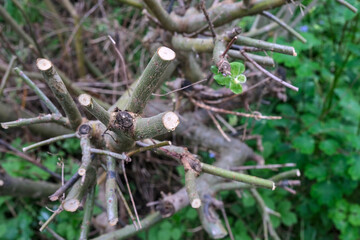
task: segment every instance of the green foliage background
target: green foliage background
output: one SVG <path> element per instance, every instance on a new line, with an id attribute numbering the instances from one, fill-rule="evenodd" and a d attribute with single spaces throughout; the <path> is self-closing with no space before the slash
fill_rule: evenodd
<path id="1" fill-rule="evenodd" d="M 360 235 L 360 214 L 359 191 L 360 167 L 360 33 L 359 14 L 355 14 L 333 1 L 320 1 L 324 2 L 307 15 L 297 29 L 309 42 L 305 44 L 285 38 L 277 38 L 276 42 L 294 46 L 299 56 L 293 57 L 274 53 L 274 60 L 287 69 L 287 79 L 300 88 L 299 92 L 288 91 L 288 101 L 284 103 L 274 99 L 268 99 L 271 104 L 258 110 L 264 114 L 281 115 L 284 119 L 275 121 L 257 121 L 240 119 L 233 116 L 228 116 L 229 122 L 235 126 L 246 123 L 254 126 L 254 134 L 263 135 L 264 155 L 267 164 L 292 162 L 297 164 L 303 174 L 301 178 L 302 186 L 297 188 L 297 195 L 292 195 L 281 189 L 275 191 L 259 190 L 267 206 L 281 214 L 282 218 L 272 216 L 271 221 L 281 237 L 285 239 L 326 239 L 357 240 Z M 0 239 L 31 239 L 37 237 L 38 221 L 44 221 L 50 216 L 50 212 L 43 208 L 40 203 L 26 199 L 6 197 L 0 197 Z M 222 192 L 219 197 L 225 201 L 230 224 L 236 239 L 248 240 L 262 227 L 261 216 L 254 199 L 248 191 L 244 191 L 241 199 L 233 192 Z M 189 231 L 200 225 L 196 211 L 189 207 L 176 214 L 168 220 L 158 224 L 146 232 L 139 234 L 140 239 L 175 239 L 193 238 L 194 234 Z M 77 169 L 71 165 L 71 157 L 80 154 L 78 144 L 70 140 L 50 147 L 51 155 L 45 152 L 41 155 L 44 165 L 54 171 L 60 159 L 67 162 L 65 172 L 70 175 Z M 10 154 L 2 154 L 1 166 L 11 175 L 44 180 L 49 178 L 48 174 Z M 63 212 L 50 227 L 67 239 L 77 238 L 83 214 L 74 214 Z M 20 24 L 23 20 L 20 14 L 8 0 L 6 6 L 8 11 Z M 250 174 L 263 177 L 269 177 L 275 173 L 269 170 L 251 170 Z M 41 21 L 41 15 L 34 11 L 29 11 L 30 20 L 36 22 Z M 240 24 L 245 30 L 254 18 L 243 18 Z M 204 161 L 214 161 L 205 151 L 202 155 Z M 19 148 L 22 143 L 18 138 L 11 144 Z M 360 7 L 357 1 L 348 1 L 356 6 Z M 179 175 L 183 175 L 182 168 L 178 168 Z M 256 149 L 255 142 L 248 142 Z M 95 214 L 101 210 L 96 209 Z"/>

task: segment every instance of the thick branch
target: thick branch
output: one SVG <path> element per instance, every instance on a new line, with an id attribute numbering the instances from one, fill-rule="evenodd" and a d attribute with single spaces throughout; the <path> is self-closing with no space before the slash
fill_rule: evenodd
<path id="1" fill-rule="evenodd" d="M 135 127 L 134 131 L 135 137 L 135 139 L 139 140 L 140 139 L 152 138 L 156 136 L 164 134 L 175 130 L 179 123 L 179 119 L 177 115 L 173 112 L 165 112 L 149 118 L 140 118 L 136 119 Z"/>
<path id="2" fill-rule="evenodd" d="M 42 181 L 35 181 L 22 178 L 14 178 L 10 176 L 2 169 L 0 169 L 0 195 L 3 196 L 27 197 L 36 198 L 45 198 L 57 189 L 59 185 L 46 182 Z"/>
<path id="3" fill-rule="evenodd" d="M 106 204 L 108 221 L 111 226 L 113 226 L 117 224 L 118 220 L 118 201 L 116 193 L 116 175 L 117 173 L 115 167 L 116 169 L 116 163 L 114 158 L 108 155 L 107 160 L 107 169 L 106 190 L 105 188 L 106 194 Z"/>
<path id="4" fill-rule="evenodd" d="M 88 191 L 91 186 L 96 182 L 96 172 L 94 168 L 90 167 L 86 173 L 85 178 L 86 179 L 78 179 L 71 189 L 66 198 L 62 203 L 64 210 L 72 212 L 76 211 L 80 205 L 80 203 L 82 199 Z"/>
<path id="5" fill-rule="evenodd" d="M 36 64 L 38 68 L 42 73 L 48 85 L 56 97 L 66 114 L 68 118 L 73 129 L 75 131 L 82 121 L 81 115 L 76 105 L 59 75 L 50 61 L 46 59 L 38 59 Z"/>
<path id="6" fill-rule="evenodd" d="M 164 73 L 169 66 L 169 65 L 175 58 L 175 52 L 167 47 L 160 47 L 154 55 L 148 64 L 137 83 L 135 88 L 127 104 L 125 109 L 121 110 L 127 110 L 133 112 L 137 114 L 141 114 L 149 99 L 152 93 L 156 90 L 158 86 L 162 81 L 165 75 Z"/>

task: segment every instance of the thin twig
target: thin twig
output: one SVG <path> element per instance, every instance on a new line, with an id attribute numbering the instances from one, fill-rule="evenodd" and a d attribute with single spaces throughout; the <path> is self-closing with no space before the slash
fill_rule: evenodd
<path id="1" fill-rule="evenodd" d="M 231 140 L 226 134 L 221 127 L 219 123 L 215 118 L 212 113 L 208 110 L 207 111 L 210 117 L 221 134 L 225 139 L 226 141 L 231 142 Z"/>
<path id="2" fill-rule="evenodd" d="M 180 91 L 195 85 L 201 83 L 205 81 L 207 81 L 207 79 L 204 79 L 200 80 L 196 82 L 189 85 L 185 86 L 181 88 L 176 89 L 172 91 L 168 92 L 165 94 L 158 94 L 152 93 L 153 96 L 166 96 L 172 94 L 172 93 Z"/>
<path id="3" fill-rule="evenodd" d="M 77 173 L 75 173 L 65 184 L 61 184 L 63 185 L 53 194 L 49 196 L 49 198 L 51 201 L 55 201 L 58 200 L 61 195 L 65 193 L 65 191 L 71 187 L 80 177 L 81 176 Z"/>
<path id="4" fill-rule="evenodd" d="M 132 151 L 128 152 L 126 155 L 129 157 L 137 153 L 150 150 L 153 149 L 154 149 L 165 146 L 171 145 L 171 142 L 169 141 L 163 141 L 165 142 L 158 143 L 156 144 L 143 147 L 141 147 Z"/>
<path id="5" fill-rule="evenodd" d="M 228 231 L 230 239 L 233 240 L 235 239 L 232 232 L 228 219 L 225 209 L 224 205 L 223 204 L 220 208 L 221 211 L 225 222 L 226 227 Z"/>
<path id="6" fill-rule="evenodd" d="M 303 37 L 290 26 L 285 23 L 285 22 L 273 15 L 269 12 L 268 11 L 264 11 L 263 10 L 262 15 L 270 19 L 278 24 L 283 28 L 286 30 L 301 41 L 301 42 L 305 43 L 308 41 Z"/>
<path id="7" fill-rule="evenodd" d="M 283 85 L 293 90 L 298 91 L 298 88 L 294 86 L 289 83 L 286 82 L 272 74 L 268 71 L 262 67 L 252 59 L 244 52 L 246 51 L 241 50 L 240 53 L 249 61 L 259 70 L 267 76 Z"/>
<path id="8" fill-rule="evenodd" d="M 131 219 L 136 230 L 137 229 L 138 229 L 137 223 L 135 218 L 133 214 L 132 213 L 131 209 L 128 204 L 125 198 L 118 185 L 118 184 L 116 185 L 117 191 L 117 192 L 119 195 Z"/>
<path id="9" fill-rule="evenodd" d="M 343 5 L 355 13 L 357 13 L 357 11 L 358 11 L 356 7 L 352 6 L 351 4 L 344 0 L 336 0 L 339 4 Z"/>
<path id="10" fill-rule="evenodd" d="M 217 100 L 207 100 L 204 102 L 211 104 L 218 104 L 223 103 L 237 97 L 246 93 L 252 90 L 266 82 L 272 78 L 267 78 L 251 86 L 247 89 L 245 90 L 241 93 L 232 95 L 228 97 Z"/>
<path id="11" fill-rule="evenodd" d="M 207 22 L 208 22 L 209 27 L 213 37 L 213 41 L 215 42 L 216 36 L 215 29 L 214 31 L 214 26 L 207 12 L 205 5 L 205 0 L 201 0 L 200 5 L 200 7 L 202 10 Z"/>
<path id="12" fill-rule="evenodd" d="M 228 114 L 245 117 L 258 119 L 262 119 L 275 120 L 283 118 L 279 116 L 264 116 L 260 114 L 262 113 L 254 114 L 249 114 L 245 113 L 237 112 L 232 111 L 218 108 L 211 106 L 209 106 L 201 102 L 199 102 L 191 98 L 190 97 L 190 101 L 194 103 L 196 105 L 200 107 L 211 111 L 214 112 Z"/>
<path id="13" fill-rule="evenodd" d="M 57 215 L 63 211 L 63 209 L 61 205 L 57 210 L 53 212 L 53 213 L 47 220 L 40 228 L 39 231 L 41 232 L 54 220 Z"/>
<path id="14" fill-rule="evenodd" d="M 12 56 L 7 68 L 2 78 L 0 86 L 0 96 L 1 96 L 8 79 L 10 75 L 13 65 L 14 65 L 15 61 L 17 58 L 16 56 Z"/>
<path id="15" fill-rule="evenodd" d="M 142 227 L 137 211 L 136 207 L 131 191 L 128 180 L 126 173 L 125 165 L 125 161 L 123 159 L 122 164 L 122 169 L 124 177 L 128 190 L 131 201 L 133 206 L 134 212 L 140 228 L 141 229 Z"/>
<path id="16" fill-rule="evenodd" d="M 245 170 L 254 169 L 273 169 L 289 167 L 296 167 L 296 164 L 294 163 L 287 163 L 285 164 L 278 164 L 260 165 L 246 166 L 242 166 L 232 167 L 231 170 L 241 171 Z"/>
<path id="17" fill-rule="evenodd" d="M 59 141 L 67 139 L 76 137 L 76 134 L 74 133 L 70 133 L 72 134 L 67 134 L 59 136 L 42 141 L 29 146 L 22 148 L 23 152 L 28 152 L 26 151 L 32 150 L 39 147 L 53 143 Z"/>
<path id="18" fill-rule="evenodd" d="M 117 48 L 115 40 L 109 35 L 108 34 L 108 39 L 110 40 L 115 51 L 116 52 L 121 64 L 122 72 L 123 70 L 123 75 L 125 79 L 124 79 L 126 84 L 130 83 L 128 81 L 126 69 L 126 65 L 125 60 L 122 54 L 118 48 Z"/>
<path id="19" fill-rule="evenodd" d="M 237 39 L 239 37 L 236 36 L 232 38 L 228 44 L 225 50 L 222 54 L 222 55 L 220 56 L 224 58 L 227 53 L 230 49 L 233 44 Z"/>

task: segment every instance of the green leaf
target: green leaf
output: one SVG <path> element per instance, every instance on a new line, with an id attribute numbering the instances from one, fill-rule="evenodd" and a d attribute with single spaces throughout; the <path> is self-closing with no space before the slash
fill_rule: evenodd
<path id="1" fill-rule="evenodd" d="M 210 71 L 214 74 L 218 74 L 219 73 L 218 69 L 219 68 L 213 65 L 210 67 Z"/>
<path id="2" fill-rule="evenodd" d="M 341 188 L 340 190 L 333 182 L 329 181 L 324 181 L 326 182 L 319 182 L 312 185 L 311 190 L 311 194 L 312 198 L 316 199 L 319 204 L 324 205 L 328 205 L 328 206 L 334 203 L 336 200 L 341 198 L 342 196 Z"/>
<path id="3" fill-rule="evenodd" d="M 240 83 L 236 83 L 232 80 L 231 79 L 230 86 L 230 90 L 236 94 L 240 94 L 242 91 L 242 85 Z"/>
<path id="4" fill-rule="evenodd" d="M 296 149 L 301 153 L 306 154 L 311 154 L 314 152 L 315 146 L 315 142 L 313 138 L 309 135 L 303 135 L 295 138 L 292 144 L 292 146 Z"/>
<path id="5" fill-rule="evenodd" d="M 244 191 L 241 200 L 242 198 L 242 202 L 244 206 L 245 207 L 250 207 L 255 205 L 255 200 L 252 196 L 248 191 Z"/>
<path id="6" fill-rule="evenodd" d="M 349 176 L 350 174 L 351 179 L 355 181 L 360 180 L 360 157 L 358 156 L 353 158 L 349 161 L 353 163 L 352 164 L 348 171 Z"/>
<path id="7" fill-rule="evenodd" d="M 182 233 L 179 228 L 174 228 L 171 233 L 172 238 L 173 240 L 177 240 L 181 239 Z"/>
<path id="8" fill-rule="evenodd" d="M 353 205 L 350 205 L 349 210 L 350 208 L 349 216 L 349 220 L 350 224 L 354 225 L 352 226 L 358 226 L 356 227 L 360 226 L 360 205 L 355 204 L 351 204 Z"/>
<path id="9" fill-rule="evenodd" d="M 319 146 L 320 150 L 321 150 L 327 155 L 334 155 L 339 147 L 339 145 L 337 141 L 330 139 L 328 139 L 321 142 L 320 142 Z"/>
<path id="10" fill-rule="evenodd" d="M 282 215 L 282 218 L 281 219 L 284 225 L 289 226 L 291 226 L 295 224 L 296 222 L 297 224 L 297 219 L 296 214 L 293 213 L 293 212 L 289 212 L 286 214 Z"/>
<path id="11" fill-rule="evenodd" d="M 308 164 L 307 166 L 306 164 L 305 175 L 307 178 L 312 180 L 315 179 L 318 181 L 323 181 L 326 179 L 327 175 L 327 167 L 323 164 L 319 164 L 315 165 L 311 164 Z"/>
<path id="12" fill-rule="evenodd" d="M 232 62 L 230 63 L 231 71 L 231 75 L 234 79 L 236 77 L 245 71 L 245 67 L 242 63 L 238 62 Z"/>
<path id="13" fill-rule="evenodd" d="M 222 74 L 218 74 L 214 76 L 215 81 L 220 85 L 225 85 L 227 88 L 230 84 L 231 78 L 231 76 L 223 76 Z"/>

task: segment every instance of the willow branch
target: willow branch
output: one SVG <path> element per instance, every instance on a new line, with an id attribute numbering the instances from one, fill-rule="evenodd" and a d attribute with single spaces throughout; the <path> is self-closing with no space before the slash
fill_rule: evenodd
<path id="1" fill-rule="evenodd" d="M 36 64 L 38 68 L 42 73 L 48 85 L 62 107 L 66 114 L 70 122 L 70 124 L 73 130 L 76 130 L 81 123 L 82 119 L 81 115 L 76 105 L 68 91 L 61 78 L 50 61 L 46 59 L 38 59 Z"/>
<path id="2" fill-rule="evenodd" d="M 160 83 L 162 83 L 164 74 L 172 61 L 175 59 L 175 52 L 167 47 L 160 47 L 153 56 L 138 81 L 125 109 L 129 111 L 137 114 L 141 114 L 149 99 L 152 93 L 156 90 Z"/>
<path id="3" fill-rule="evenodd" d="M 53 194 L 49 196 L 50 201 L 55 201 L 59 199 L 61 195 L 65 193 L 80 177 L 81 176 L 77 173 L 75 173 L 67 182 L 58 189 Z"/>
<path id="4" fill-rule="evenodd" d="M 286 30 L 301 41 L 301 42 L 305 43 L 308 41 L 303 37 L 290 26 L 288 25 L 283 21 L 269 12 L 263 10 L 262 15 L 270 19 L 278 24 L 283 28 Z"/>
<path id="5" fill-rule="evenodd" d="M 56 107 L 45 94 L 41 91 L 39 87 L 37 87 L 35 83 L 22 71 L 18 68 L 14 68 L 14 70 L 22 79 L 38 96 L 45 104 L 51 112 L 57 114 L 61 115 L 60 111 L 56 108 Z"/>
<path id="6" fill-rule="evenodd" d="M 254 54 L 248 53 L 247 52 L 248 57 L 259 64 L 265 66 L 274 67 L 275 65 L 273 58 L 266 56 L 262 56 Z M 229 50 L 228 55 L 232 58 L 244 60 L 246 60 L 246 58 L 239 52 L 241 51 L 233 50 Z"/>
<path id="7" fill-rule="evenodd" d="M 339 4 L 343 5 L 355 13 L 357 13 L 358 10 L 356 10 L 358 9 L 346 1 L 342 0 L 336 0 Z"/>
<path id="8" fill-rule="evenodd" d="M 179 119 L 177 115 L 173 112 L 165 112 L 149 118 L 140 118 L 136 119 L 134 131 L 135 139 L 139 140 L 141 139 L 152 138 L 175 130 L 179 123 Z"/>
<path id="9" fill-rule="evenodd" d="M 31 118 L 19 119 L 14 121 L 1 123 L 1 126 L 5 129 L 7 129 L 13 127 L 21 127 L 31 125 L 33 124 L 48 123 L 54 122 L 70 128 L 69 122 L 67 118 L 65 118 L 58 114 L 48 114 L 46 115 L 40 115 L 37 117 Z"/>
<path id="10" fill-rule="evenodd" d="M 71 189 L 66 198 L 62 203 L 63 208 L 67 211 L 72 212 L 76 211 L 80 205 L 80 203 L 82 199 L 88 191 L 93 185 L 96 181 L 96 172 L 94 168 L 90 167 L 87 171 L 84 179 L 78 179 Z"/>
<path id="11" fill-rule="evenodd" d="M 4 88 L 7 82 L 11 72 L 11 70 L 14 64 L 17 57 L 16 56 L 12 56 L 5 72 L 1 80 L 0 89 L 0 96 L 2 95 Z"/>
<path id="12" fill-rule="evenodd" d="M 42 141 L 31 145 L 23 148 L 23 152 L 26 152 L 45 145 L 48 145 L 55 142 L 67 139 L 76 137 L 76 134 L 74 133 L 70 133 L 72 134 L 67 134 L 59 136 Z"/>
<path id="13" fill-rule="evenodd" d="M 84 209 L 84 213 L 79 240 L 87 240 L 88 238 L 88 234 L 90 229 L 91 219 L 93 212 L 94 203 L 95 197 L 95 190 L 96 186 L 92 186 L 90 190 L 87 195 L 86 201 Z"/>
<path id="14" fill-rule="evenodd" d="M 273 181 L 260 178 L 253 176 L 248 175 L 235 172 L 224 169 L 204 163 L 201 163 L 201 166 L 202 172 L 222 177 L 228 179 L 250 184 L 250 185 L 262 187 L 267 188 L 274 190 L 275 188 L 275 184 Z"/>
<path id="15" fill-rule="evenodd" d="M 274 176 L 271 178 L 270 179 L 275 182 L 277 182 L 283 179 L 294 177 L 300 177 L 301 174 L 299 169 L 292 169 L 294 170 L 287 171 Z"/>
<path id="16" fill-rule="evenodd" d="M 185 187 L 189 198 L 190 204 L 192 208 L 199 208 L 201 205 L 201 200 L 198 193 L 196 186 L 196 180 L 198 173 L 191 168 L 187 168 L 189 169 L 185 169 Z"/>
<path id="17" fill-rule="evenodd" d="M 107 215 L 108 221 L 110 226 L 113 226 L 117 224 L 118 220 L 118 201 L 116 193 L 116 163 L 114 158 L 109 156 L 107 158 L 107 176 L 105 188 L 106 203 Z"/>
<path id="18" fill-rule="evenodd" d="M 117 148 L 122 151 L 126 151 L 125 150 L 133 145 L 133 141 L 131 138 L 131 132 L 130 134 L 122 129 L 118 127 L 116 127 L 115 121 L 117 120 L 116 117 L 117 112 L 114 112 L 110 113 L 107 111 L 94 100 L 90 95 L 86 94 L 81 94 L 78 99 L 79 103 L 96 118 L 102 123 L 110 130 L 114 132 L 116 135 L 116 139 L 114 139 L 117 143 Z"/>
<path id="19" fill-rule="evenodd" d="M 262 49 L 267 51 L 271 51 L 289 55 L 296 56 L 298 55 L 293 47 L 277 44 L 264 41 L 243 36 L 242 35 L 238 35 L 237 38 L 236 43 L 240 45 L 250 46 Z"/>
<path id="20" fill-rule="evenodd" d="M 257 14 L 263 11 L 278 7 L 286 4 L 289 2 L 286 0 L 261 0 L 254 2 L 254 4 L 247 9 L 243 2 L 239 2 L 228 4 L 223 4 L 219 5 L 215 8 L 213 8 L 208 11 L 209 17 L 212 21 L 215 28 L 216 27 L 221 26 L 234 20 L 243 17 Z M 174 20 L 178 21 L 179 27 L 178 32 L 182 32 L 191 33 L 203 27 L 207 23 L 205 17 L 200 13 L 189 16 L 185 16 L 181 18 L 175 17 L 174 16 Z M 216 20 L 216 16 L 219 16 Z"/>
<path id="21" fill-rule="evenodd" d="M 254 188 L 254 186 L 246 183 L 238 182 L 222 182 L 224 183 L 219 183 L 212 186 L 211 189 L 213 191 L 213 195 L 220 191 L 232 190 L 241 189 L 247 189 Z M 295 182 L 286 182 L 282 180 L 292 177 L 298 177 L 300 172 L 296 169 L 295 170 L 285 171 L 287 172 L 280 173 L 270 178 L 269 180 L 274 181 L 276 185 L 277 186 L 281 187 L 294 185 L 298 185 L 301 183 L 297 181 Z"/>
<path id="22" fill-rule="evenodd" d="M 127 153 L 126 155 L 129 157 L 137 153 L 146 151 L 162 147 L 166 146 L 171 145 L 171 142 L 169 141 L 163 141 L 165 142 L 160 142 L 155 144 L 142 147 L 139 148 L 134 150 Z"/>
<path id="23" fill-rule="evenodd" d="M 270 72 L 263 68 L 257 63 L 250 58 L 249 58 L 248 54 L 243 51 L 241 51 L 241 53 L 246 59 L 247 60 L 251 62 L 255 67 L 267 76 L 283 85 L 295 91 L 298 91 L 298 88 L 292 85 L 291 84 L 286 82 L 272 74 Z"/>
<path id="24" fill-rule="evenodd" d="M 90 150 L 91 148 L 89 136 L 86 134 L 85 136 L 81 136 L 80 140 L 80 144 L 82 151 L 82 156 L 81 165 L 79 169 L 78 170 L 78 174 L 81 176 L 85 175 L 87 171 L 90 166 L 91 162 L 91 152 Z"/>
<path id="25" fill-rule="evenodd" d="M 110 156 L 117 159 L 122 160 L 126 160 L 129 158 L 124 154 L 120 154 L 109 151 L 99 149 L 91 148 L 90 147 L 90 152 L 93 153 L 101 155 L 105 155 Z"/>

